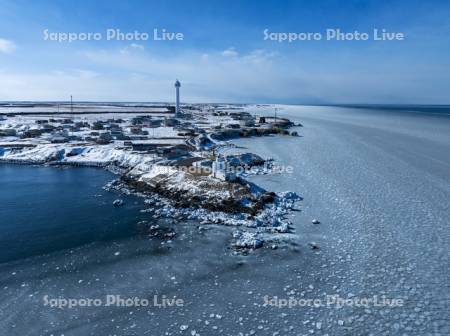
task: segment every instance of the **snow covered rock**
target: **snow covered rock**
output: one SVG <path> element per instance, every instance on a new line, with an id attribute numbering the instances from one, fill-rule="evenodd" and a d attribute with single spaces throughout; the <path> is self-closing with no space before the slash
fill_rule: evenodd
<path id="1" fill-rule="evenodd" d="M 194 146 L 198 150 L 207 150 L 211 148 L 211 147 L 215 145 L 215 142 L 206 134 L 201 134 L 196 137 L 190 140 L 189 143 Z"/>
<path id="2" fill-rule="evenodd" d="M 263 240 L 259 238 L 258 234 L 256 233 L 249 232 L 245 231 L 236 231 L 233 233 L 233 237 L 235 240 L 233 246 L 236 248 L 253 249 L 257 249 L 262 247 L 263 245 Z"/>
<path id="3" fill-rule="evenodd" d="M 255 154 L 251 153 L 246 153 L 242 154 L 238 154 L 230 155 L 225 156 L 225 160 L 228 166 L 233 167 L 239 167 L 243 166 L 246 167 L 250 167 L 264 164 L 265 160 L 259 156 Z"/>

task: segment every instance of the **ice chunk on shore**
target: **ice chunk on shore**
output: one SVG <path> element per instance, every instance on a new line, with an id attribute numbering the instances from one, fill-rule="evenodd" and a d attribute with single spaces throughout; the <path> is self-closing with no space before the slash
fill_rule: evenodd
<path id="1" fill-rule="evenodd" d="M 234 248 L 248 248 L 255 249 L 259 248 L 263 246 L 263 240 L 258 237 L 260 236 L 256 233 L 244 231 L 238 231 L 240 230 L 233 232 L 233 237 L 235 240 L 233 244 Z"/>

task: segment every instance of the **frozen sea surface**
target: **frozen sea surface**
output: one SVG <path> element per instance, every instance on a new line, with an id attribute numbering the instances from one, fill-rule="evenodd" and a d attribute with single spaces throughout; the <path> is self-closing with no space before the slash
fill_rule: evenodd
<path id="1" fill-rule="evenodd" d="M 263 248 L 247 256 L 236 256 L 228 249 L 231 229 L 218 226 L 199 232 L 195 223 L 176 223 L 177 236 L 171 243 L 134 236 L 108 241 L 99 241 L 65 250 L 0 264 L 0 333 L 7 335 L 197 335 L 371 335 L 450 335 L 448 315 L 450 304 L 449 220 L 450 216 L 450 117 L 412 113 L 329 107 L 285 107 L 279 112 L 305 125 L 297 130 L 302 137 L 274 137 L 242 139 L 235 142 L 262 156 L 269 156 L 293 168 L 293 173 L 253 177 L 252 181 L 275 191 L 293 190 L 305 198 L 294 218 L 295 234 L 290 242 L 274 250 Z M 109 294 L 151 299 L 155 295 L 176 296 L 184 301 L 184 307 L 81 307 L 60 309 L 44 306 L 43 297 L 86 298 L 101 298 Z M 281 308 L 264 305 L 266 298 L 320 299 L 325 304 L 319 307 L 307 304 Z M 358 298 L 371 298 L 375 296 L 404 300 L 401 307 L 382 307 L 349 305 Z M 326 294 L 350 299 L 347 305 L 339 309 L 334 304 L 326 305 Z M 315 225 L 310 223 L 315 217 L 322 223 Z M 319 249 L 310 249 L 313 241 Z"/>

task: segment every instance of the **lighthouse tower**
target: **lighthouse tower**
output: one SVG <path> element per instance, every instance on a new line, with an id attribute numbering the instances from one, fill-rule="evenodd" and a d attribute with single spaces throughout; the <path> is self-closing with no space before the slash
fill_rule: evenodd
<path id="1" fill-rule="evenodd" d="M 180 111 L 180 95 L 179 91 L 181 86 L 180 82 L 177 79 L 174 85 L 176 89 L 176 116 L 180 116 L 181 112 Z"/>

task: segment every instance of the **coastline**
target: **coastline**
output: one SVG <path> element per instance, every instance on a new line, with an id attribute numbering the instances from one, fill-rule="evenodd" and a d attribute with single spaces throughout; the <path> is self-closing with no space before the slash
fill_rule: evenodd
<path id="1" fill-rule="evenodd" d="M 261 166 L 268 161 L 254 154 L 248 153 L 240 153 L 228 140 L 246 137 L 280 134 L 289 135 L 288 129 L 293 125 L 287 118 L 279 118 L 271 121 L 259 118 L 247 112 L 248 106 L 199 107 L 194 105 L 185 107 L 186 112 L 179 118 L 165 115 L 161 118 L 146 116 L 134 116 L 126 127 L 132 127 L 136 120 L 148 119 L 143 121 L 163 125 L 169 117 L 174 126 L 189 120 L 190 130 L 185 125 L 183 131 L 189 136 L 176 138 L 177 145 L 170 147 L 176 151 L 175 158 L 169 161 L 157 151 L 166 147 L 153 146 L 156 151 L 135 151 L 134 144 L 148 146 L 144 141 L 131 142 L 132 148 L 125 146 L 125 141 L 113 141 L 109 144 L 87 144 L 72 142 L 60 144 L 21 140 L 17 139 L 1 145 L 0 163 L 31 164 L 54 166 L 62 166 L 67 165 L 101 167 L 118 175 L 118 179 L 108 184 L 107 189 L 113 189 L 143 197 L 149 206 L 148 210 L 151 221 L 159 218 L 178 219 L 198 219 L 202 225 L 219 224 L 239 228 L 233 232 L 233 247 L 238 250 L 248 250 L 262 247 L 268 243 L 274 243 L 282 239 L 282 235 L 292 233 L 288 215 L 300 198 L 297 194 L 289 192 L 277 193 L 269 192 L 246 180 L 245 176 L 252 175 L 255 167 L 264 174 L 270 173 L 270 168 Z M 42 115 L 26 116 L 29 120 L 40 123 Z M 163 133 L 157 132 L 162 135 L 158 138 L 150 137 L 150 141 L 164 142 Z M 100 121 L 90 115 L 89 124 L 94 125 Z M 70 124 L 77 123 L 77 117 L 72 115 Z M 232 121 L 243 119 L 242 127 Z M 231 150 L 232 154 L 222 155 L 222 152 Z M 153 204 L 164 204 L 158 208 Z M 82 126 L 89 126 L 84 120 Z M 219 171 L 216 166 L 223 164 Z M 110 119 L 109 124 L 114 123 L 114 119 Z M 197 129 L 200 124 L 204 129 Z M 25 117 L 19 113 L 18 118 Z"/>
<path id="2" fill-rule="evenodd" d="M 448 240 L 448 209 L 441 200 L 448 198 L 448 170 L 443 170 L 448 160 L 444 151 L 433 149 L 449 141 L 448 125 L 429 117 L 418 121 L 416 116 L 387 116 L 383 114 L 362 115 L 353 109 L 309 108 L 287 108 L 282 113 L 296 122 L 304 123 L 301 141 L 294 137 L 265 137 L 236 139 L 233 143 L 263 157 L 272 156 L 275 161 L 294 166 L 294 174 L 251 175 L 248 180 L 268 190 L 279 192 L 289 189 L 306 196 L 292 221 L 296 235 L 289 234 L 290 243 L 273 250 L 262 248 L 247 256 L 230 250 L 230 228 L 220 224 L 200 225 L 196 222 L 177 221 L 176 239 L 163 238 L 164 231 L 153 239 L 125 239 L 111 243 L 95 243 L 68 250 L 0 265 L 1 281 L 7 288 L 0 292 L 2 306 L 11 308 L 8 315 L 13 324 L 5 320 L 0 326 L 0 330 L 17 332 L 32 330 L 44 334 L 70 328 L 74 334 L 96 333 L 151 334 L 157 324 L 159 333 L 180 334 L 181 328 L 207 335 L 221 332 L 226 335 L 249 334 L 253 330 L 262 334 L 307 334 L 311 332 L 343 335 L 360 330 L 374 331 L 373 318 L 380 322 L 376 330 L 390 335 L 400 328 L 426 334 L 432 324 L 438 332 L 447 331 L 445 289 L 434 284 L 449 282 L 445 269 Z M 60 298 L 62 289 L 66 298 L 103 298 L 110 293 L 127 297 L 152 298 L 155 294 L 184 299 L 185 307 L 158 309 L 130 307 L 81 307 L 62 309 L 43 306 L 43 297 Z M 291 307 L 271 304 L 272 299 L 285 300 L 326 299 L 324 293 L 355 301 L 383 294 L 389 299 L 405 301 L 402 307 L 345 307 L 298 305 Z M 308 245 L 313 241 L 321 248 L 313 251 Z M 392 325 L 392 316 L 405 316 L 394 321 L 400 326 Z M 312 225 L 312 218 L 318 218 L 322 224 Z M 29 318 L 17 325 L 25 312 Z"/>

